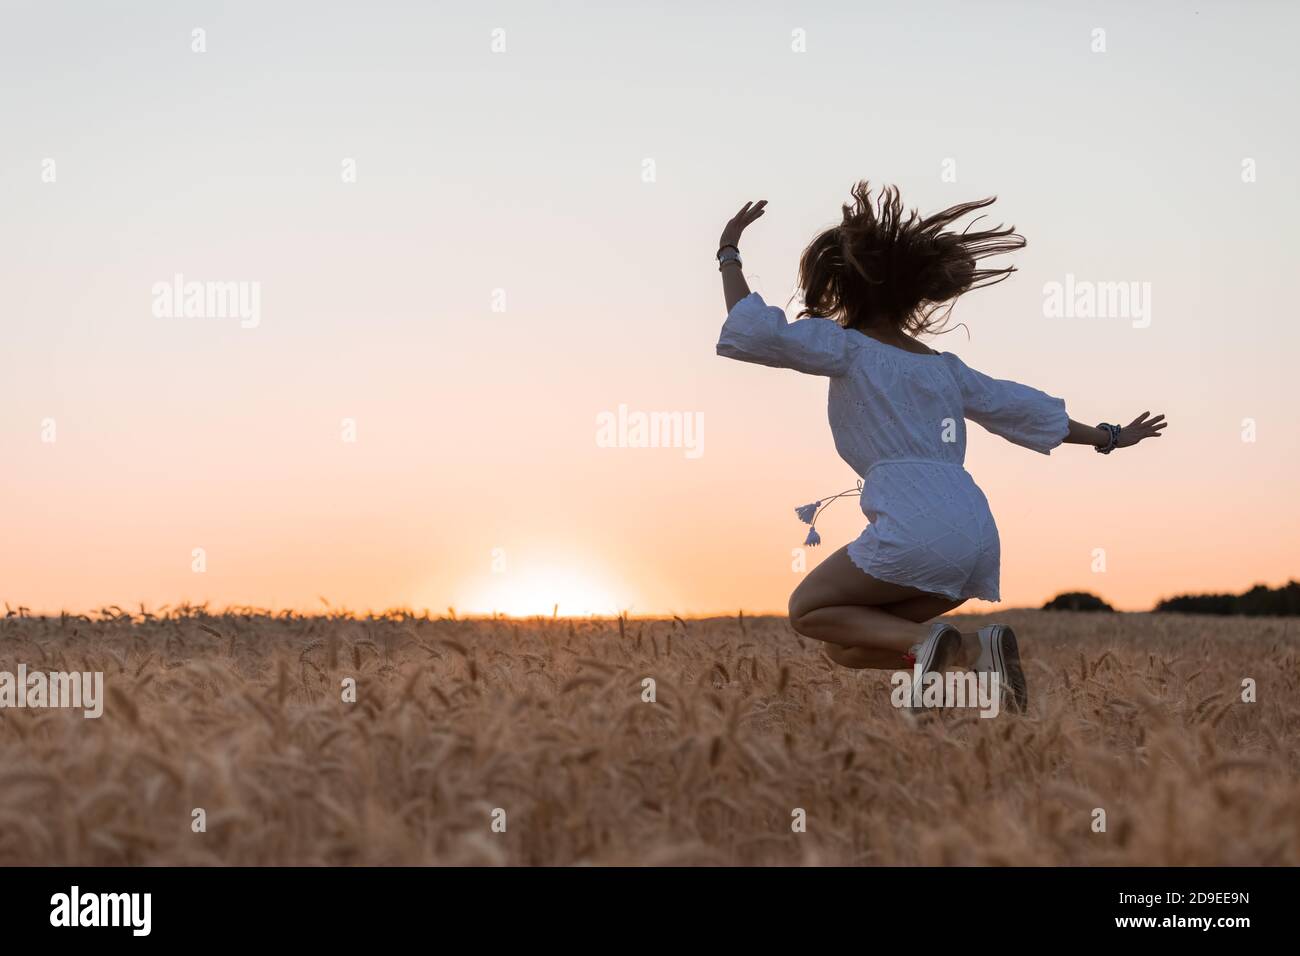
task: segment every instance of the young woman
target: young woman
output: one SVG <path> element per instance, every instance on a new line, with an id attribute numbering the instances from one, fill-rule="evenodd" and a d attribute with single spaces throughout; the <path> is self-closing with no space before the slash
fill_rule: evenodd
<path id="1" fill-rule="evenodd" d="M 853 668 L 913 669 L 918 675 L 958 668 L 997 671 L 1013 708 L 1025 710 L 1028 694 L 1014 631 L 1002 624 L 963 634 L 946 622 L 925 623 L 960 606 L 968 598 L 999 601 L 1000 538 L 986 498 L 964 468 L 967 418 L 1015 444 L 1046 454 L 1063 442 L 1090 445 L 1104 454 L 1162 434 L 1165 416 L 1144 413 L 1127 425 L 1086 426 L 1067 417 L 1064 401 L 1022 384 L 995 379 L 969 368 L 954 353 L 932 351 L 916 337 L 941 330 L 954 300 L 964 292 L 1004 280 L 1015 268 L 978 268 L 979 259 L 1024 247 L 1025 240 L 1010 228 L 953 231 L 947 228 L 969 213 L 992 204 L 993 198 L 961 204 L 927 217 L 905 213 L 897 189 L 885 188 L 874 204 L 866 181 L 852 189 L 853 203 L 844 205 L 842 222 L 816 236 L 801 257 L 799 279 L 805 306 L 795 324 L 747 288 L 737 245 L 745 228 L 765 213 L 766 200 L 744 206 L 723 230 L 717 255 L 728 312 L 717 346 L 717 354 L 744 361 L 829 377 L 829 421 L 838 453 L 862 478 L 861 505 L 870 523 L 859 538 L 830 555 L 806 577 L 790 598 L 790 621 L 796 632 L 825 642 L 832 661 Z M 919 706 L 921 682 L 913 685 L 913 706 Z"/>

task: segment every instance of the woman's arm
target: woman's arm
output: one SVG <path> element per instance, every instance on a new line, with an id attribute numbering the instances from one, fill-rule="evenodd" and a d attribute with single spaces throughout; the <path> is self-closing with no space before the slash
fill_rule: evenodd
<path id="1" fill-rule="evenodd" d="M 736 304 L 750 294 L 750 290 L 748 286 L 741 267 L 737 260 L 731 260 L 721 266 L 721 274 L 724 294 L 728 314 Z"/>
<path id="2" fill-rule="evenodd" d="M 1063 443 L 1084 444 L 1096 446 L 1103 446 L 1109 442 L 1109 436 L 1106 430 L 1092 426 L 1087 426 L 1070 418 L 1068 432 Z"/>
<path id="3" fill-rule="evenodd" d="M 738 243 L 745 228 L 763 214 L 767 201 L 763 200 L 756 204 L 749 202 L 728 222 L 722 233 L 719 244 L 719 253 L 723 248 L 730 247 L 739 253 Z M 728 314 L 736 304 L 751 293 L 743 274 L 743 270 L 738 260 L 732 259 L 722 263 L 720 270 L 722 278 L 724 295 Z"/>
<path id="4" fill-rule="evenodd" d="M 720 238 L 719 265 L 727 311 L 716 348 L 717 354 L 724 357 L 771 367 L 791 369 L 810 374 L 834 377 L 845 374 L 851 365 L 853 352 L 849 344 L 849 333 L 835 321 L 825 318 L 812 318 L 789 323 L 782 308 L 767 305 L 759 295 L 752 295 L 738 260 L 738 243 L 745 228 L 764 214 L 766 204 L 764 200 L 757 203 L 746 203 L 725 227 Z"/>
<path id="5" fill-rule="evenodd" d="M 1145 412 L 1129 424 L 1121 428 L 1115 447 L 1125 447 L 1133 445 L 1146 438 L 1159 437 L 1167 424 L 1163 414 L 1148 419 L 1150 412 Z M 1107 430 L 1098 427 L 1087 426 L 1070 418 L 1068 431 L 1064 443 L 1084 444 L 1100 447 L 1107 445 L 1110 437 Z"/>

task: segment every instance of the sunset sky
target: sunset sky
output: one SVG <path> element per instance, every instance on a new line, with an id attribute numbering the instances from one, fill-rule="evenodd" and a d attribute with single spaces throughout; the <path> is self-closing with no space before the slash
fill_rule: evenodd
<path id="1" fill-rule="evenodd" d="M 144 3 L 104 6 L 3 1 L 0 35 L 0 328 L 0 600 L 46 612 L 196 602 L 301 609 L 412 607 L 478 612 L 603 614 L 784 612 L 804 531 L 793 507 L 854 485 L 826 426 L 826 380 L 728 361 L 713 354 L 725 307 L 713 255 L 722 226 L 745 200 L 767 198 L 770 210 L 741 243 L 752 287 L 784 306 L 803 244 L 834 221 L 853 181 L 893 182 L 923 212 L 996 193 L 992 214 L 1028 237 L 1015 277 L 958 303 L 959 329 L 931 343 L 978 369 L 1062 395 L 1076 420 L 1125 422 L 1146 409 L 1170 416 L 1165 437 L 1106 457 L 1074 445 L 1041 457 L 973 428 L 967 466 L 988 496 L 1002 534 L 1004 604 L 1034 605 L 1063 590 L 1090 590 L 1127 610 L 1185 591 L 1235 590 L 1300 576 L 1300 443 L 1296 437 L 1296 165 L 1300 152 L 1291 75 L 1300 11 L 1284 3 L 1002 4 L 978 13 L 962 3 L 681 4 L 276 4 Z M 258 283 L 260 319 L 158 317 L 152 289 L 180 273 L 186 280 Z M 620 409 L 703 416 L 702 444 L 692 449 L 601 447 L 597 420 Z M 1044 287 L 1071 281 L 1150 283 L 1150 317 L 1047 317 Z M 854 499 L 829 510 L 808 568 L 866 526 Z"/>

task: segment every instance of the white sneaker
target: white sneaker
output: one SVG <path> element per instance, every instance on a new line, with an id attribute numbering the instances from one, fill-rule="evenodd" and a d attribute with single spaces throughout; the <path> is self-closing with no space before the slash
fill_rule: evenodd
<path id="1" fill-rule="evenodd" d="M 996 672 L 1012 710 L 1023 713 L 1028 709 L 1028 696 L 1027 685 L 1021 663 L 1016 636 L 1011 627 L 1002 623 L 979 628 L 980 653 L 975 668 L 976 672 Z"/>
<path id="2" fill-rule="evenodd" d="M 913 658 L 913 681 L 911 691 L 911 709 L 918 709 L 922 707 L 923 680 L 926 673 L 945 671 L 960 649 L 960 632 L 950 624 L 937 620 L 932 626 L 929 636 L 910 650 Z"/>

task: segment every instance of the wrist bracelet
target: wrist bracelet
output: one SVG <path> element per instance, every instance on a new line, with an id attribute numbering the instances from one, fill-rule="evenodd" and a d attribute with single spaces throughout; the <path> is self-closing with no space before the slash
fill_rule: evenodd
<path id="1" fill-rule="evenodd" d="M 718 255 L 719 271 L 729 263 L 734 263 L 743 269 L 743 264 L 737 249 L 735 252 L 731 252 L 725 253 L 720 251 Z"/>
<path id="2" fill-rule="evenodd" d="M 739 255 L 739 247 L 733 244 L 722 244 L 715 255 L 720 260 L 722 257 L 722 251 L 725 249 L 733 249 Z"/>
<path id="3" fill-rule="evenodd" d="M 1104 423 L 1098 423 L 1097 427 L 1106 431 L 1108 438 L 1106 446 L 1095 446 L 1095 451 L 1102 454 L 1108 454 L 1117 447 L 1117 442 L 1121 432 L 1121 426 Z"/>

